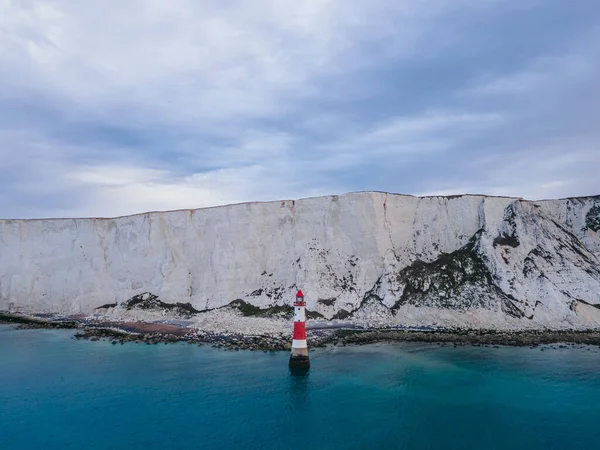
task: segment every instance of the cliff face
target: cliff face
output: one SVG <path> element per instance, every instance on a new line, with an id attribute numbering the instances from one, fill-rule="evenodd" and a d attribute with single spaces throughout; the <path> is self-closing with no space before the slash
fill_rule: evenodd
<path id="1" fill-rule="evenodd" d="M 469 324 L 475 326 L 514 324 L 554 326 L 600 325 L 600 279 L 600 197 L 530 202 L 512 198 L 476 196 L 436 197 L 423 198 L 372 192 L 290 201 L 243 204 L 205 209 L 150 213 L 113 219 L 0 220 L 0 310 L 17 309 L 78 313 L 89 313 L 103 304 L 122 303 L 136 295 L 149 291 L 168 303 L 189 303 L 196 311 L 220 307 L 239 298 L 262 308 L 290 303 L 297 286 L 303 288 L 310 309 L 328 317 L 374 319 L 387 323 Z"/>

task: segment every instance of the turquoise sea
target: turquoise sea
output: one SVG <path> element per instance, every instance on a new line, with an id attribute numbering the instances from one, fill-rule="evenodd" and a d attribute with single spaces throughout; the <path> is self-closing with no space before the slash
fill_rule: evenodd
<path id="1" fill-rule="evenodd" d="M 69 330 L 18 330 L 0 324 L 0 450 L 45 449 L 338 449 L 600 449 L 600 350 L 594 347 L 554 349 L 459 347 L 407 344 L 317 349 L 311 353 L 312 367 L 306 376 L 292 376 L 287 369 L 287 353 L 233 352 L 186 344 L 154 345 L 112 345 L 108 342 L 76 341 Z"/>

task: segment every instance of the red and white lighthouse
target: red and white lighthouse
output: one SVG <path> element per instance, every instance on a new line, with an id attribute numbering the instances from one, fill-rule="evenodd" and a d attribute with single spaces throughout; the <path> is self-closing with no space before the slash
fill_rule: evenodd
<path id="1" fill-rule="evenodd" d="M 306 304 L 304 301 L 304 296 L 301 290 L 299 290 L 296 295 L 296 299 L 294 305 L 294 320 L 293 339 L 290 359 L 289 364 L 289 368 L 299 368 L 308 369 L 310 366 L 306 336 L 306 314 L 305 310 Z"/>

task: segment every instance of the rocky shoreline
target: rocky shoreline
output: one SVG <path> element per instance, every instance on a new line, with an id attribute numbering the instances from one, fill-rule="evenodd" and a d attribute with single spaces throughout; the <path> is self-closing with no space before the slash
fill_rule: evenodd
<path id="1" fill-rule="evenodd" d="M 131 343 L 152 345 L 185 342 L 199 346 L 208 345 L 215 348 L 238 351 L 240 350 L 287 351 L 291 349 L 290 335 L 280 334 L 267 334 L 247 335 L 239 333 L 204 331 L 191 328 L 184 328 L 160 324 L 136 322 L 104 322 L 96 323 L 87 321 L 83 319 L 71 320 L 52 319 L 43 317 L 33 317 L 11 314 L 0 313 L 0 324 L 12 324 L 18 329 L 74 329 L 78 330 L 73 337 L 78 340 L 84 340 L 97 341 L 101 340 L 110 341 L 113 345 Z M 316 330 L 311 333 L 312 341 L 312 347 L 322 347 L 326 344 L 331 333 L 324 330 Z"/>
<path id="2" fill-rule="evenodd" d="M 348 332 L 340 329 L 333 343 L 344 345 L 361 345 L 379 342 L 411 342 L 449 344 L 456 346 L 463 345 L 508 346 L 531 347 L 552 344 L 579 344 L 600 346 L 600 330 L 537 330 L 515 331 L 479 330 L 449 329 L 447 330 L 425 331 L 401 330 L 352 330 Z"/>
<path id="3" fill-rule="evenodd" d="M 0 314 L 0 324 L 11 324 L 20 329 L 75 329 L 74 338 L 95 341 L 103 340 L 109 341 L 114 345 L 132 343 L 151 345 L 185 342 L 201 346 L 207 345 L 211 347 L 237 351 L 241 350 L 262 351 L 289 351 L 291 347 L 290 336 L 285 333 L 248 335 L 237 333 L 207 331 L 153 323 L 89 322 L 83 319 L 62 319 L 6 314 Z M 600 346 L 600 330 L 537 330 L 515 331 L 482 330 L 462 329 L 458 328 L 426 331 L 418 330 L 337 328 L 308 330 L 309 347 L 316 348 L 331 345 L 341 346 L 352 345 L 363 345 L 381 342 L 408 342 L 431 343 L 443 345 L 509 346 L 534 347 L 551 344 L 578 344 Z"/>
<path id="4" fill-rule="evenodd" d="M 209 332 L 192 331 L 184 335 L 156 332 L 137 333 L 125 332 L 119 329 L 99 328 L 89 328 L 78 332 L 74 335 L 74 339 L 86 339 L 91 341 L 108 340 L 114 345 L 130 342 L 141 344 L 152 345 L 185 342 L 200 346 L 207 345 L 217 348 L 222 348 L 232 350 L 260 350 L 269 351 L 290 350 L 290 345 L 283 336 L 246 336 L 235 334 L 217 334 Z"/>

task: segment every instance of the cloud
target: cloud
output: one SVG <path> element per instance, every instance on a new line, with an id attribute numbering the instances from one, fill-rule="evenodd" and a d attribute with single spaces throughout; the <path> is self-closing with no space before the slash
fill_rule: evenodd
<path id="1" fill-rule="evenodd" d="M 478 134 L 501 123 L 501 117 L 495 114 L 430 111 L 420 116 L 394 117 L 367 129 L 351 131 L 341 138 L 318 146 L 318 154 L 323 156 L 318 159 L 318 171 L 337 171 L 341 169 L 353 171 L 358 167 L 371 166 L 375 170 L 381 170 L 383 166 L 402 166 L 413 161 L 427 161 L 433 157 L 437 157 L 456 146 L 464 134 Z"/>
<path id="2" fill-rule="evenodd" d="M 470 89 L 472 94 L 481 96 L 532 95 L 541 91 L 563 90 L 569 86 L 588 82 L 596 77 L 598 68 L 595 56 L 600 48 L 600 29 L 587 33 L 571 42 L 567 49 L 559 53 L 554 52 L 548 55 L 543 55 L 532 58 L 525 67 L 510 73 L 499 76 L 488 76 L 486 80 L 482 80 Z"/>
<path id="3" fill-rule="evenodd" d="M 391 22 L 379 30 L 364 24 L 369 19 L 379 23 L 390 10 L 409 16 L 418 13 L 416 8 L 371 7 L 364 1 L 353 2 L 341 8 L 336 2 L 309 0 L 298 4 L 282 1 L 267 1 L 254 6 L 242 1 L 229 2 L 228 8 L 216 1 L 175 1 L 167 5 L 153 1 L 101 2 L 93 4 L 74 4 L 65 0 L 33 1 L 24 6 L 9 3 L 4 12 L 2 30 L 11 38 L 4 42 L 4 54 L 16 70 L 5 67 L 11 84 L 27 84 L 78 109 L 97 108 L 96 114 L 108 120 L 113 112 L 136 114 L 173 124 L 197 125 L 208 118 L 226 121 L 285 111 L 295 97 L 311 93 L 315 78 L 336 74 L 355 64 L 355 46 L 378 40 L 390 33 Z M 23 82 L 22 77 L 26 69 L 35 69 Z M 410 47 L 412 39 L 403 44 Z"/>
<path id="4" fill-rule="evenodd" d="M 85 3 L 62 0 L 3 1 L 0 7 L 0 209 L 4 217 L 23 217 L 127 214 L 152 209 L 189 208 L 242 201 L 265 200 L 370 189 L 410 193 L 468 191 L 542 197 L 587 194 L 600 191 L 599 179 L 587 168 L 596 161 L 600 96 L 594 85 L 600 73 L 596 18 L 600 8 L 595 1 L 582 0 L 577 8 L 537 1 L 429 1 L 337 2 L 327 0 L 243 2 L 130 0 Z M 572 160 L 560 160 L 567 150 Z"/>
<path id="5" fill-rule="evenodd" d="M 580 195 L 593 194 L 598 192 L 597 167 L 600 167 L 600 136 L 591 141 L 588 137 L 576 137 L 558 141 L 542 147 L 520 148 L 517 153 L 499 152 L 473 159 L 466 167 L 466 171 L 475 174 L 468 178 L 446 180 L 437 184 L 436 189 L 419 191 L 416 195 L 448 195 L 466 193 L 519 197 L 534 200 L 565 197 L 576 191 Z"/>
<path id="6" fill-rule="evenodd" d="M 316 188 L 294 181 L 290 182 L 284 170 L 277 172 L 272 167 L 254 166 L 216 170 L 184 176 L 179 176 L 172 172 L 133 167 L 108 166 L 78 167 L 68 174 L 68 182 L 91 190 L 86 205 L 82 205 L 77 209 L 85 216 L 98 216 L 109 217 L 130 214 L 135 211 L 161 211 L 173 209 L 190 209 L 252 201 L 271 201 L 279 199 L 326 195 L 331 192 L 320 186 Z"/>

